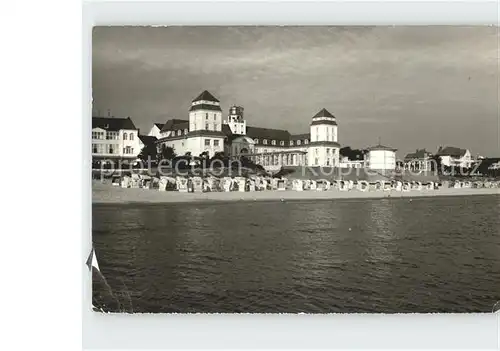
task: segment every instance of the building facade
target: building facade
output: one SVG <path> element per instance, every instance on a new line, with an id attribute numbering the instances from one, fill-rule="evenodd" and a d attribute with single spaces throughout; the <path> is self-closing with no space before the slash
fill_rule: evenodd
<path id="1" fill-rule="evenodd" d="M 450 167 L 471 168 L 473 161 L 470 151 L 467 149 L 462 149 L 457 147 L 453 147 L 447 146 L 449 147 L 440 147 L 436 155 L 440 157 L 441 164 L 445 166 Z"/>
<path id="2" fill-rule="evenodd" d="M 299 134 L 291 134 L 286 130 L 255 127 L 247 125 L 242 106 L 230 106 L 227 117 L 223 119 L 219 100 L 206 90 L 192 101 L 189 111 L 189 120 L 172 119 L 166 122 L 160 131 L 158 139 L 158 148 L 165 146 L 172 147 L 177 155 L 187 155 L 198 156 L 203 153 L 207 153 L 211 157 L 220 151 L 231 157 L 247 156 L 257 163 L 269 169 L 278 168 L 282 166 L 339 166 L 339 157 L 338 128 L 335 116 L 325 109 L 320 110 L 317 114 L 312 117 L 309 133 Z"/>
<path id="3" fill-rule="evenodd" d="M 92 117 L 92 159 L 135 159 L 141 150 L 141 142 L 139 138 L 139 132 L 130 118 L 100 117 Z"/>
<path id="4" fill-rule="evenodd" d="M 410 153 L 405 156 L 404 161 L 404 169 L 414 171 L 421 171 L 426 172 L 432 170 L 432 159 L 433 155 L 429 152 L 424 149 L 417 149 L 414 153 Z"/>
<path id="5" fill-rule="evenodd" d="M 378 144 L 378 145 L 368 148 L 368 152 L 366 155 L 365 166 L 372 170 L 379 170 L 383 171 L 396 169 L 396 153 L 397 149 L 382 145 Z"/>

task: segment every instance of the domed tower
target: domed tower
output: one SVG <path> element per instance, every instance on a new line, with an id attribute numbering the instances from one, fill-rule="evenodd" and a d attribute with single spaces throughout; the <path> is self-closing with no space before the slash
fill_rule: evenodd
<path id="1" fill-rule="evenodd" d="M 211 93 L 206 90 L 193 100 L 189 112 L 189 124 L 188 143 L 189 149 L 193 155 L 197 156 L 203 152 L 207 152 L 211 158 L 215 153 L 224 151 L 224 135 L 222 131 L 222 111 L 219 100 L 214 97 Z"/>
<path id="2" fill-rule="evenodd" d="M 308 146 L 308 166 L 337 167 L 339 164 L 339 152 L 340 146 L 338 142 L 337 125 L 336 118 L 327 110 L 323 108 L 317 114 L 313 116 L 310 126 L 310 142 Z"/>
<path id="3" fill-rule="evenodd" d="M 193 100 L 189 112 L 189 120 L 190 124 L 189 128 L 189 132 L 202 130 L 217 131 L 222 131 L 222 112 L 219 100 L 214 97 L 211 93 L 206 90 Z"/>
<path id="4" fill-rule="evenodd" d="M 243 115 L 244 111 L 243 107 L 234 105 L 230 107 L 228 116 L 227 121 L 223 122 L 230 127 L 232 133 L 239 135 L 246 135 L 246 122 Z"/>

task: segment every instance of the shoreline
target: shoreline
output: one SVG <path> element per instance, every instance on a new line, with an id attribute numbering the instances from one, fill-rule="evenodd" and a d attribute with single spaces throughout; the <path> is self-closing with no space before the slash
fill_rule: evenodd
<path id="1" fill-rule="evenodd" d="M 157 190 L 153 190 L 137 188 L 122 188 L 98 182 L 92 182 L 92 204 L 116 204 L 185 203 L 251 201 L 310 200 L 360 199 L 406 198 L 429 197 L 487 195 L 500 195 L 500 188 L 464 188 L 460 189 L 446 188 L 435 190 L 410 191 L 406 192 L 398 191 L 368 191 L 364 192 L 356 190 L 346 191 L 333 190 L 323 191 L 295 191 L 291 190 L 279 191 L 278 190 L 249 192 L 218 192 L 196 193 L 186 193 L 174 191 L 161 192 Z"/>

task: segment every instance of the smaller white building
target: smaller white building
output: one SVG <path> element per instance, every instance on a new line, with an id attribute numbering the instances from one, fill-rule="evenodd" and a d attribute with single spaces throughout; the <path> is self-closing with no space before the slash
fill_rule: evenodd
<path id="1" fill-rule="evenodd" d="M 368 148 L 368 152 L 366 156 L 366 165 L 369 169 L 376 170 L 396 170 L 396 153 L 397 149 L 379 144 L 375 146 Z"/>
<path id="2" fill-rule="evenodd" d="M 440 157 L 441 164 L 445 166 L 450 167 L 471 168 L 473 161 L 470 151 L 468 149 L 464 149 L 453 147 L 447 146 L 449 147 L 440 147 L 436 155 Z"/>
<path id="3" fill-rule="evenodd" d="M 92 155 L 93 159 L 135 159 L 141 150 L 141 142 L 139 139 L 139 131 L 135 126 L 130 117 L 125 118 L 107 117 L 92 117 Z"/>

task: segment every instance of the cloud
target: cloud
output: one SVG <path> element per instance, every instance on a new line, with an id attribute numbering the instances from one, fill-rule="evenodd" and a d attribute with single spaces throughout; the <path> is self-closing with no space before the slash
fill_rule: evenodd
<path id="1" fill-rule="evenodd" d="M 220 99 L 225 110 L 233 103 L 244 105 L 248 124 L 287 129 L 293 132 L 308 132 L 311 116 L 324 106 L 336 115 L 339 121 L 339 133 L 343 143 L 366 143 L 377 138 L 374 133 L 401 150 L 422 147 L 432 148 L 445 140 L 487 155 L 498 152 L 497 89 L 498 66 L 497 32 L 495 27 L 444 27 L 154 27 L 103 27 L 95 29 L 93 47 L 93 91 L 96 107 L 104 111 L 109 107 L 118 115 L 130 115 L 143 130 L 167 116 L 186 118 L 191 99 L 204 89 L 208 89 Z M 423 126 L 432 126 L 440 132 L 403 135 L 408 129 L 421 130 Z M 470 126 L 474 120 L 480 121 L 471 137 Z"/>

